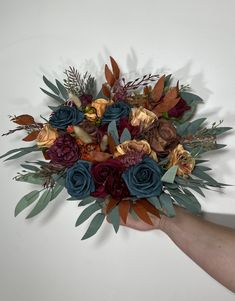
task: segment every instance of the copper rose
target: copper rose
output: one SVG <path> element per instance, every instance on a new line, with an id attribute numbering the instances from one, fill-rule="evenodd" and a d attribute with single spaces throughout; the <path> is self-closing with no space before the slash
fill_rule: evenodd
<path id="1" fill-rule="evenodd" d="M 157 118 L 157 116 L 152 112 L 142 107 L 137 107 L 139 108 L 134 107 L 136 108 L 132 108 L 131 113 L 131 125 L 134 126 L 141 126 L 142 130 L 144 128 L 146 128 L 152 124 Z"/>
<path id="2" fill-rule="evenodd" d="M 186 151 L 180 143 L 176 148 L 171 151 L 169 155 L 170 160 L 167 166 L 167 168 L 178 165 L 177 174 L 177 175 L 181 176 L 190 175 L 195 165 L 195 160 L 187 150 Z"/>
<path id="3" fill-rule="evenodd" d="M 169 121 L 165 119 L 161 118 L 161 119 L 157 120 L 154 126 L 146 133 L 147 137 L 147 141 L 148 140 L 151 147 L 157 154 L 157 155 L 164 156 L 168 155 L 171 150 L 176 147 L 179 142 L 179 137 L 173 124 Z"/>
<path id="4" fill-rule="evenodd" d="M 116 152 L 114 153 L 114 157 L 122 156 L 131 151 L 134 151 L 140 153 L 147 154 L 147 155 L 151 154 L 151 148 L 148 142 L 144 140 L 136 141 L 138 140 L 129 140 L 131 141 L 126 141 L 116 147 Z"/>
<path id="5" fill-rule="evenodd" d="M 40 147 L 45 147 L 47 148 L 51 147 L 58 136 L 57 130 L 51 127 L 50 124 L 44 124 L 43 128 L 42 128 L 37 137 L 36 142 L 39 148 Z"/>

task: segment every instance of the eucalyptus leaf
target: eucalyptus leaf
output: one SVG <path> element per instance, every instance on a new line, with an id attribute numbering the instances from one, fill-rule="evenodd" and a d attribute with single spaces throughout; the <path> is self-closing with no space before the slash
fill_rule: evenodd
<path id="1" fill-rule="evenodd" d="M 64 188 L 65 187 L 57 183 L 53 188 L 52 191 L 52 196 L 51 200 L 55 199 L 62 191 Z"/>
<path id="2" fill-rule="evenodd" d="M 28 170 L 37 172 L 37 171 L 41 170 L 39 168 L 33 165 L 25 164 L 21 164 L 21 167 Z"/>
<path id="3" fill-rule="evenodd" d="M 195 134 L 200 127 L 205 121 L 208 118 L 202 118 L 195 120 L 192 122 L 190 124 L 187 130 L 187 134 Z"/>
<path id="4" fill-rule="evenodd" d="M 119 206 L 114 206 L 116 207 L 112 208 L 108 215 L 109 222 L 112 224 L 115 231 L 117 233 L 119 229 L 120 221 L 119 210 Z"/>
<path id="5" fill-rule="evenodd" d="M 195 103 L 199 103 L 203 102 L 203 99 L 199 97 L 199 96 L 189 92 L 182 92 L 184 91 L 180 92 L 180 94 L 181 98 L 185 100 L 190 106 L 193 102 Z"/>
<path id="6" fill-rule="evenodd" d="M 127 128 L 125 128 L 122 133 L 120 139 L 120 143 L 124 143 L 123 142 L 131 140 L 131 134 Z"/>
<path id="7" fill-rule="evenodd" d="M 102 213 L 98 213 L 98 215 L 97 213 L 91 222 L 86 232 L 82 238 L 82 240 L 84 240 L 91 237 L 92 236 L 98 231 L 102 224 L 105 218 L 105 215 Z"/>
<path id="8" fill-rule="evenodd" d="M 177 124 L 176 128 L 178 135 L 179 135 L 183 137 L 187 135 L 187 130 L 190 124 L 191 123 L 187 121 L 181 124 Z"/>
<path id="9" fill-rule="evenodd" d="M 56 95 L 49 92 L 42 88 L 40 88 L 42 92 L 43 92 L 50 97 L 58 101 L 59 103 L 64 104 L 64 100 L 60 97 Z"/>
<path id="10" fill-rule="evenodd" d="M 15 210 L 15 217 L 21 212 L 35 201 L 36 201 L 39 196 L 40 192 L 41 191 L 35 190 L 34 190 L 22 197 L 18 203 L 17 204 Z"/>
<path id="11" fill-rule="evenodd" d="M 33 209 L 30 213 L 26 218 L 26 219 L 31 218 L 35 216 L 40 213 L 43 209 L 45 209 L 51 200 L 52 196 L 52 192 L 53 193 L 51 189 L 48 189 L 44 191 L 44 192 L 40 197 L 38 201 Z"/>
<path id="12" fill-rule="evenodd" d="M 184 123 L 190 119 L 192 118 L 196 111 L 197 105 L 197 103 L 192 103 L 191 105 L 190 103 L 190 108 L 191 106 L 190 110 L 185 111 L 183 115 L 180 119 L 179 122 L 183 124 Z"/>
<path id="13" fill-rule="evenodd" d="M 119 143 L 119 137 L 117 128 L 116 121 L 114 120 L 110 122 L 108 126 L 107 132 L 109 133 L 107 134 L 110 134 L 114 140 L 115 144 L 118 145 Z"/>
<path id="14" fill-rule="evenodd" d="M 83 223 L 85 221 L 95 212 L 101 209 L 100 205 L 97 203 L 93 203 L 95 204 L 92 204 L 83 210 L 79 217 L 78 218 L 75 225 L 76 227 Z"/>
<path id="15" fill-rule="evenodd" d="M 158 198 L 156 197 L 151 197 L 147 198 L 148 201 L 157 208 L 157 209 L 162 210 L 162 207 L 160 202 Z"/>
<path id="16" fill-rule="evenodd" d="M 192 198 L 188 195 L 184 194 L 180 192 L 176 192 L 175 190 L 171 190 L 170 192 L 171 194 L 174 198 L 178 204 L 182 205 L 191 212 L 193 213 L 197 213 L 201 212 L 201 206 L 199 202 L 193 198 Z"/>
<path id="17" fill-rule="evenodd" d="M 216 187 L 220 187 L 221 185 L 214 179 L 206 173 L 200 169 L 200 168 L 196 166 L 193 170 L 192 174 L 197 177 L 207 182 L 211 185 Z"/>
<path id="18" fill-rule="evenodd" d="M 47 86 L 48 87 L 56 94 L 59 95 L 60 93 L 60 92 L 56 86 L 51 82 L 43 75 L 43 80 L 44 82 Z"/>
<path id="19" fill-rule="evenodd" d="M 26 182 L 31 184 L 42 185 L 45 183 L 45 178 L 36 173 L 26 173 L 28 174 L 21 175 L 16 177 L 15 180 L 21 182 Z"/>
<path id="20" fill-rule="evenodd" d="M 159 196 L 160 202 L 163 208 L 165 208 L 168 216 L 171 217 L 175 216 L 175 211 L 173 206 L 172 199 L 169 194 L 163 193 Z"/>
<path id="21" fill-rule="evenodd" d="M 35 146 L 25 147 L 19 148 L 11 150 L 10 150 L 2 155 L 0 156 L 0 160 L 1 159 L 10 155 L 13 154 L 20 152 L 25 152 L 25 154 L 28 153 L 35 151 L 39 151 L 39 147 L 38 149 L 37 145 L 33 145 Z M 9 159 L 10 158 L 6 159 L 9 160 Z"/>
<path id="22" fill-rule="evenodd" d="M 170 183 L 174 183 L 174 181 L 178 168 L 177 164 L 176 166 L 173 166 L 167 170 L 165 174 L 162 176 L 161 181 L 164 182 Z"/>
<path id="23" fill-rule="evenodd" d="M 90 196 L 85 198 L 78 204 L 79 208 L 80 206 L 84 206 L 89 204 L 95 201 L 97 199 L 91 196 Z"/>
<path id="24" fill-rule="evenodd" d="M 64 86 L 60 81 L 56 79 L 56 83 L 60 93 L 64 99 L 66 101 L 69 97 L 68 92 Z"/>

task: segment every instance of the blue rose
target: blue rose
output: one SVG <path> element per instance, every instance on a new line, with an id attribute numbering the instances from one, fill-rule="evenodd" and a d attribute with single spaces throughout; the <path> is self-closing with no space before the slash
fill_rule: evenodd
<path id="1" fill-rule="evenodd" d="M 118 120 L 123 117 L 128 117 L 130 113 L 130 107 L 127 103 L 119 101 L 109 106 L 108 105 L 104 114 L 103 113 L 102 124 L 104 124 L 109 123 L 114 120 Z"/>
<path id="2" fill-rule="evenodd" d="M 75 125 L 79 123 L 84 119 L 84 115 L 81 111 L 74 107 L 64 106 L 63 106 L 59 108 L 59 109 L 52 113 L 49 122 L 50 123 L 52 127 L 59 129 L 65 129 L 70 125 Z"/>
<path id="3" fill-rule="evenodd" d="M 160 195 L 162 189 L 162 185 L 161 178 L 163 173 L 157 162 L 150 158 L 146 156 L 140 163 L 131 167 L 124 172 L 122 176 L 127 185 L 130 192 L 132 196 L 139 198 L 144 198 L 156 196 Z"/>
<path id="4" fill-rule="evenodd" d="M 78 160 L 72 167 L 68 169 L 65 184 L 65 186 L 68 192 L 71 196 L 76 198 L 78 199 L 82 199 L 89 196 L 91 193 L 95 191 L 95 185 L 90 171 L 91 165 L 91 163 L 87 161 L 82 160 Z"/>

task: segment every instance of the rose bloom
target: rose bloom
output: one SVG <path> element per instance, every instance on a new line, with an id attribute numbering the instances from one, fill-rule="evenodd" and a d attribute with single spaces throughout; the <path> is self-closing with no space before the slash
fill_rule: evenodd
<path id="1" fill-rule="evenodd" d="M 95 121 L 99 118 L 103 118 L 102 117 L 105 111 L 107 106 L 111 104 L 112 102 L 105 99 L 100 98 L 91 102 L 91 103 L 88 108 L 88 112 L 85 113 L 86 118 L 91 121 Z"/>
<path id="2" fill-rule="evenodd" d="M 178 164 L 177 175 L 181 176 L 190 175 L 195 165 L 195 160 L 187 150 L 186 151 L 180 143 L 176 148 L 171 151 L 169 155 L 170 160 L 167 166 L 167 168 L 169 168 Z"/>
<path id="3" fill-rule="evenodd" d="M 151 134 L 147 140 L 148 140 L 151 147 L 159 156 L 165 156 L 169 154 L 169 152 L 177 146 L 179 142 L 179 137 L 173 124 L 169 121 L 165 119 L 161 118 L 162 119 L 158 119 L 156 127 L 155 126 L 152 130 L 151 128 Z"/>
<path id="4" fill-rule="evenodd" d="M 37 137 L 36 142 L 38 146 L 39 147 L 43 147 L 48 148 L 53 145 L 54 142 L 58 136 L 58 134 L 57 130 L 51 127 L 50 124 L 44 124 L 43 128 L 42 128 Z"/>
<path id="5" fill-rule="evenodd" d="M 121 144 L 120 143 L 117 147 L 116 145 L 116 152 L 114 153 L 114 157 L 122 156 L 131 151 L 133 151 L 149 155 L 151 152 L 152 151 L 150 146 L 148 142 L 144 140 L 136 141 L 138 140 L 129 140 L 131 141 L 126 141 Z"/>
<path id="6" fill-rule="evenodd" d="M 142 107 L 136 108 L 136 107 L 131 109 L 131 125 L 134 126 L 141 126 L 142 128 L 146 128 L 154 122 L 157 118 L 157 116 L 152 112 Z"/>

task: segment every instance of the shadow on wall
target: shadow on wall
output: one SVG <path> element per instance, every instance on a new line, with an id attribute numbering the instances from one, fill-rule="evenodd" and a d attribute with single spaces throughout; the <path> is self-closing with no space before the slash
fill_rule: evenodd
<path id="1" fill-rule="evenodd" d="M 202 216 L 205 220 L 221 225 L 235 229 L 235 215 L 225 214 L 219 214 L 215 213 L 203 212 Z"/>

